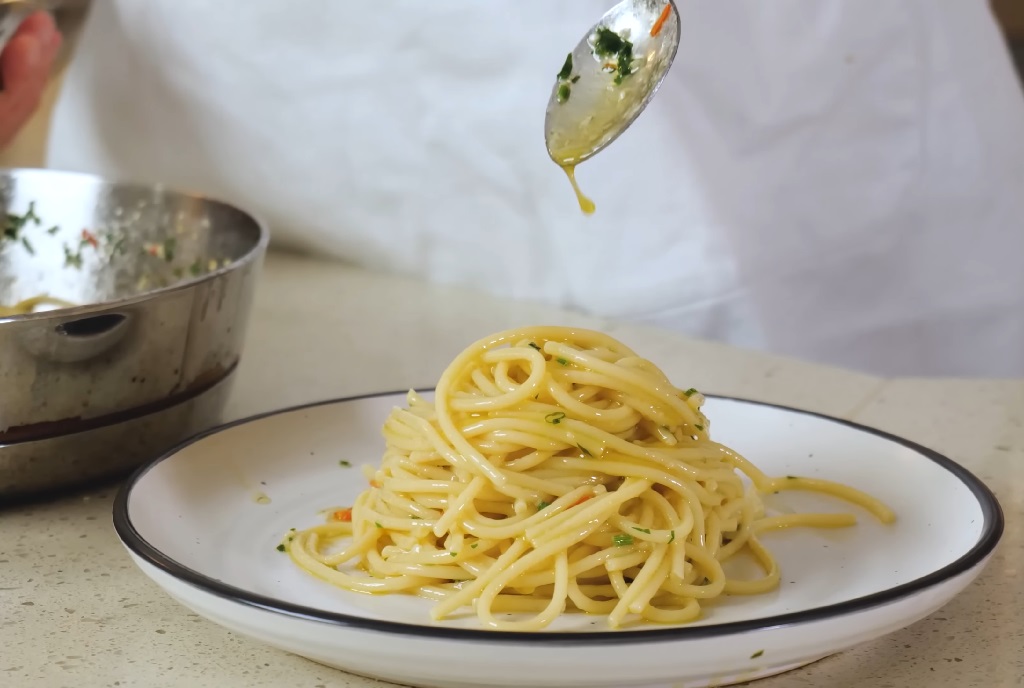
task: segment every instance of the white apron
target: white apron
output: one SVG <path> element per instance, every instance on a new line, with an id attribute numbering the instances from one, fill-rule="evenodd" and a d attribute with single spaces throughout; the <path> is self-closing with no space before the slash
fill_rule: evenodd
<path id="1" fill-rule="evenodd" d="M 199 0 L 97 0 L 54 117 L 49 166 L 172 184 L 224 197 L 268 217 L 277 244 L 335 256 L 360 265 L 666 327 L 685 333 L 882 374 L 1024 375 L 1024 101 L 994 21 L 982 0 L 683 0 L 684 42 L 665 86 L 647 112 L 616 144 L 578 170 L 581 183 L 599 206 L 596 216 L 582 216 L 564 177 L 544 153 L 542 119 L 549 88 L 567 49 L 611 2 L 538 0 L 341 2 L 336 0 L 248 0 L 245 4 Z"/>

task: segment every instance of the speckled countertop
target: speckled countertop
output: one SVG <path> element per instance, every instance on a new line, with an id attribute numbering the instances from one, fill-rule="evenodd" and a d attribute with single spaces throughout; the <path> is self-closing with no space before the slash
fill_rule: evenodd
<path id="1" fill-rule="evenodd" d="M 316 399 L 431 384 L 454 353 L 479 336 L 511 326 L 543 323 L 577 324 L 607 330 L 664 367 L 670 376 L 711 392 L 746 397 L 810 409 L 875 426 L 940 450 L 971 469 L 997 492 L 1007 516 L 1007 529 L 994 559 L 979 580 L 945 609 L 905 630 L 795 672 L 756 683 L 764 688 L 903 688 L 995 688 L 1024 686 L 1024 584 L 1015 580 L 1024 567 L 1024 381 L 879 380 L 871 377 L 737 350 L 643 328 L 575 316 L 538 305 L 496 301 L 477 294 L 397 280 L 290 257 L 269 258 L 254 309 L 249 340 L 228 414 L 237 417 Z M 114 535 L 110 515 L 116 485 L 53 502 L 0 511 L 0 687 L 29 687 L 336 688 L 382 686 L 386 684 L 344 674 L 258 644 L 204 620 L 172 601 L 133 566 Z M 411 341 L 424 358 L 404 355 Z"/>

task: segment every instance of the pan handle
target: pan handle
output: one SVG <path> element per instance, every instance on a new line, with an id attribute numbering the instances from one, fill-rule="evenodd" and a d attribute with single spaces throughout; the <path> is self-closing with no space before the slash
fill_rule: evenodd
<path id="1" fill-rule="evenodd" d="M 126 336 L 132 325 L 131 312 L 107 312 L 63 321 L 55 325 L 51 322 L 33 326 L 21 334 L 21 343 L 25 350 L 38 360 L 54 363 L 80 363 L 97 357 L 113 348 Z"/>

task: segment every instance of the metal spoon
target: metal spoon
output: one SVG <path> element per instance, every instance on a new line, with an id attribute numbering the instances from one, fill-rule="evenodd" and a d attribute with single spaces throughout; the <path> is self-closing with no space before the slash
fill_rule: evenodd
<path id="1" fill-rule="evenodd" d="M 586 34 L 567 58 L 553 85 L 545 117 L 545 139 L 549 155 L 570 177 L 585 212 L 593 212 L 593 206 L 579 191 L 574 178 L 574 167 L 604 149 L 632 124 L 657 92 L 675 58 L 680 40 L 680 19 L 673 0 L 623 0 L 604 15 Z"/>

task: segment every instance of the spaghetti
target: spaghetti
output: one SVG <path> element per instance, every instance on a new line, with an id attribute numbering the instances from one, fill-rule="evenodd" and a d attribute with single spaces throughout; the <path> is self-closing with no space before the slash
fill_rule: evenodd
<path id="1" fill-rule="evenodd" d="M 349 509 L 337 510 L 328 522 L 290 535 L 283 546 L 297 566 L 343 589 L 368 593 L 413 593 L 436 601 L 431 614 L 436 621 L 473 607 L 483 626 L 499 630 L 538 631 L 569 610 L 604 615 L 612 628 L 637 618 L 660 623 L 687 623 L 699 618 L 702 606 L 724 595 L 760 594 L 778 587 L 779 566 L 757 536 L 764 530 L 800 526 L 835 528 L 854 525 L 853 514 L 792 514 L 766 517 L 760 494 L 793 489 L 823 492 L 862 506 L 886 524 L 896 517 L 886 506 L 858 490 L 830 482 L 794 477 L 770 478 L 733 451 L 711 440 L 700 392 L 675 388 L 661 371 L 609 336 L 588 330 L 538 327 L 500 333 L 471 345 L 454 360 L 439 380 L 433 403 L 410 391 L 407 408 L 394 408 L 384 425 L 386 450 L 379 468 L 368 470 L 370 486 Z M 752 555 L 764 572 L 757 580 L 731 579 L 722 563 L 742 553 Z"/>
<path id="2" fill-rule="evenodd" d="M 67 308 L 72 307 L 76 304 L 63 300 L 45 295 L 40 295 L 23 300 L 11 306 L 4 306 L 0 303 L 0 317 L 7 317 L 35 313 L 40 306 L 52 306 L 58 308 Z"/>

